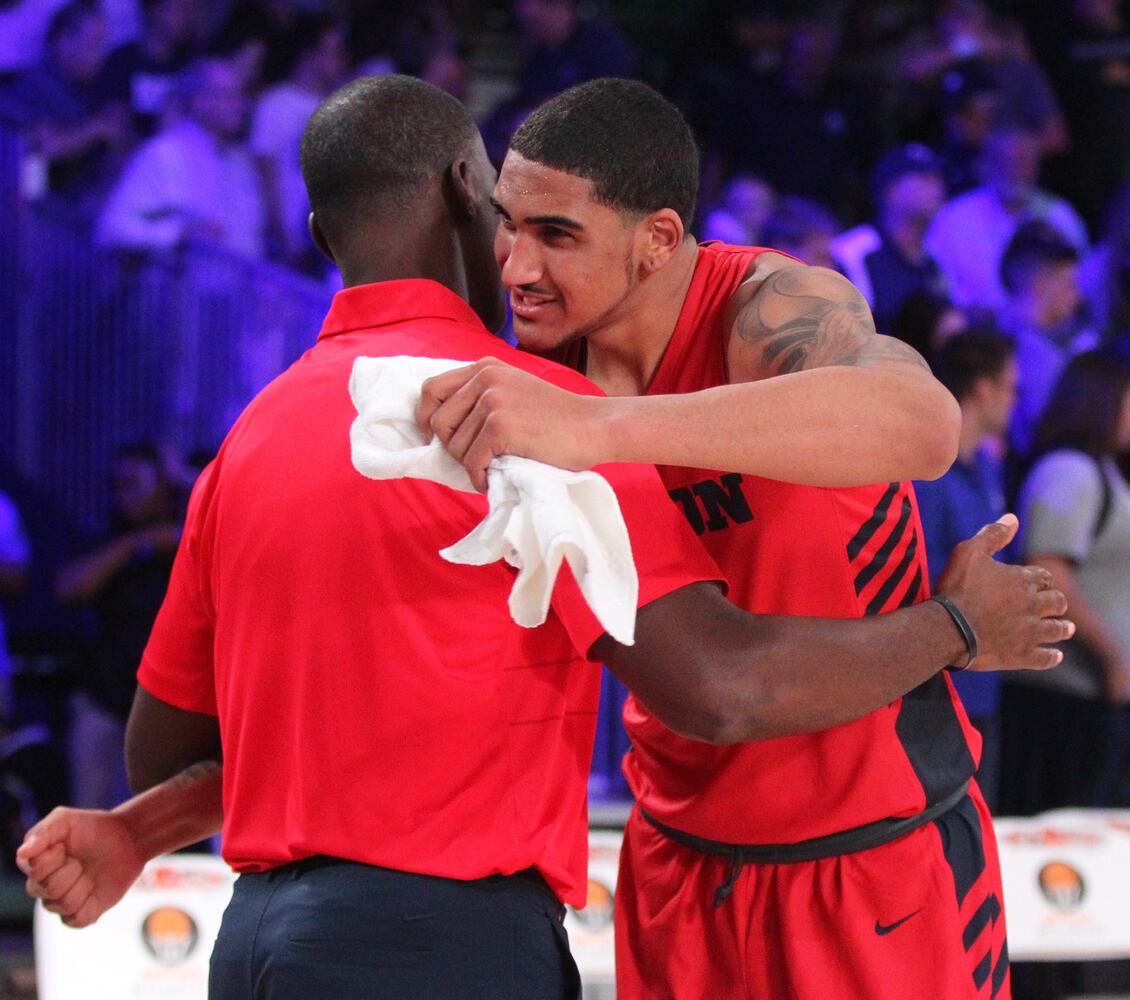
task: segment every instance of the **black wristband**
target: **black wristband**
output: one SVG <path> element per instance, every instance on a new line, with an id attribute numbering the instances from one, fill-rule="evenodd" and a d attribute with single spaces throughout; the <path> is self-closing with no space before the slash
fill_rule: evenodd
<path id="1" fill-rule="evenodd" d="M 940 594 L 931 596 L 930 600 L 937 602 L 946 610 L 959 630 L 966 645 L 967 653 L 967 660 L 961 667 L 953 664 L 947 665 L 945 669 L 956 672 L 967 669 L 972 663 L 978 653 L 978 645 L 976 635 L 969 621 L 957 606 L 948 598 Z"/>

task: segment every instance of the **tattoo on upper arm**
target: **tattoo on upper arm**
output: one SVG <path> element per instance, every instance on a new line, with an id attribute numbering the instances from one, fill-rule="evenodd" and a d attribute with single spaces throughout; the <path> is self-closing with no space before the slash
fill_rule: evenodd
<path id="1" fill-rule="evenodd" d="M 170 784 L 176 786 L 185 786 L 201 780 L 210 775 L 221 771 L 221 765 L 218 761 L 208 760 L 196 763 L 179 772 L 168 780 Z"/>
<path id="2" fill-rule="evenodd" d="M 765 377 L 832 365 L 861 366 L 878 363 L 909 362 L 925 366 L 925 362 L 913 349 L 899 341 L 877 336 L 869 308 L 861 295 L 840 276 L 828 271 L 806 268 L 786 268 L 770 274 L 736 319 L 734 334 L 760 354 L 760 367 Z"/>

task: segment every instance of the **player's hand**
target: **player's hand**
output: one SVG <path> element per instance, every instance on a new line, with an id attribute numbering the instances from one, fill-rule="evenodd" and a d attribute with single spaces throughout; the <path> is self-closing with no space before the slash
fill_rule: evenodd
<path id="1" fill-rule="evenodd" d="M 123 821 L 113 813 L 97 810 L 79 810 L 60 806 L 29 830 L 16 855 L 17 866 L 27 875 L 26 889 L 29 895 L 43 901 L 46 909 L 59 915 L 65 925 L 78 928 L 90 925 L 119 900 L 141 873 L 145 863 Z"/>
<path id="2" fill-rule="evenodd" d="M 492 460 L 500 455 L 515 455 L 536 460 L 565 469 L 583 470 L 606 459 L 600 405 L 604 398 L 576 395 L 492 357 L 425 380 L 416 413 L 417 422 L 427 441 L 435 434 L 454 458 L 464 466 L 477 490 L 486 491 L 486 471 Z"/>
<path id="3" fill-rule="evenodd" d="M 1044 669 L 1058 665 L 1063 653 L 1047 645 L 1068 639 L 1074 632 L 1074 624 L 1065 618 L 1067 601 L 1063 592 L 1053 587 L 1051 574 L 1041 567 L 1008 565 L 992 559 L 1015 537 L 1018 523 L 1014 515 L 1006 514 L 997 521 L 985 526 L 972 538 L 958 544 L 939 583 L 938 592 L 950 598 L 967 617 L 978 639 L 978 654 L 971 665 L 972 670 Z"/>

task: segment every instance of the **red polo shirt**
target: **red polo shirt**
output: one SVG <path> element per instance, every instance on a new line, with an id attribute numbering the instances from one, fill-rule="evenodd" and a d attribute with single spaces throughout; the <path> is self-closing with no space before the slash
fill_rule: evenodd
<path id="1" fill-rule="evenodd" d="M 599 671 L 583 657 L 602 630 L 566 570 L 554 591 L 551 617 L 537 630 L 520 629 L 508 617 L 507 599 L 515 572 L 501 562 L 483 567 L 451 566 L 437 552 L 462 537 L 486 515 L 485 498 L 417 480 L 370 481 L 350 465 L 349 427 L 355 415 L 346 386 L 356 356 L 411 355 L 473 360 L 490 354 L 576 391 L 596 391 L 575 372 L 515 351 L 488 333 L 466 303 L 438 283 L 410 279 L 356 287 L 337 294 L 316 344 L 247 406 L 195 488 L 169 589 L 139 669 L 139 682 L 152 695 L 182 709 L 219 715 L 224 757 L 224 857 L 238 871 L 259 871 L 319 853 L 438 876 L 467 879 L 537 867 L 563 900 L 583 904 L 587 853 L 586 789 L 598 699 Z M 639 572 L 641 605 L 692 582 L 721 576 L 675 509 L 651 466 L 602 466 L 620 500 Z"/>

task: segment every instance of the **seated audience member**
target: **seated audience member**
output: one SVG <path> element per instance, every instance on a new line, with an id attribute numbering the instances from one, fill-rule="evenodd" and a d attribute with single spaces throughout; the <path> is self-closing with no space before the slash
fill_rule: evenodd
<path id="1" fill-rule="evenodd" d="M 795 195 L 786 195 L 778 199 L 764 227 L 762 237 L 765 245 L 789 254 L 807 264 L 835 269 L 836 263 L 830 252 L 831 241 L 839 228 L 839 223 L 831 211 L 824 205 L 816 201 Z"/>
<path id="2" fill-rule="evenodd" d="M 110 473 L 115 502 L 111 526 L 99 547 L 61 568 L 56 581 L 56 594 L 63 604 L 93 606 L 100 628 L 88 660 L 81 671 L 72 705 L 71 744 L 71 771 L 74 800 L 92 808 L 110 808 L 128 796 L 123 755 L 125 726 L 136 689 L 135 676 L 149 633 L 165 593 L 181 531 L 180 497 L 156 448 L 147 444 L 120 448 Z"/>
<path id="3" fill-rule="evenodd" d="M 1053 671 L 1010 679 L 1003 685 L 1001 809 L 1007 814 L 1025 815 L 1061 807 L 1094 807 L 1114 804 L 1118 774 L 1114 764 L 1127 753 L 1119 722 L 1130 699 L 1130 618 L 1125 609 L 1130 587 L 1130 489 L 1115 458 L 1130 449 L 1130 353 L 1111 345 L 1072 357 L 1058 380 L 1036 432 L 1035 462 L 1023 483 L 1019 507 L 1024 561 L 1046 567 L 1067 596 L 1076 628 L 1075 638 L 1061 645 L 1065 660 Z"/>
<path id="4" fill-rule="evenodd" d="M 1035 426 L 1061 372 L 1071 355 L 1095 345 L 1096 337 L 1081 322 L 1077 251 L 1051 226 L 1042 222 L 1030 222 L 1020 226 L 1005 249 L 999 270 L 1009 299 L 998 315 L 1001 329 L 1014 338 L 1017 344 L 1017 362 L 1020 374 L 1020 390 L 1011 433 L 1012 444 L 1020 455 L 1028 454 Z"/>
<path id="5" fill-rule="evenodd" d="M 754 246 L 761 245 L 762 233 L 766 222 L 773 209 L 775 195 L 772 189 L 766 182 L 755 176 L 747 174 L 739 174 L 731 179 L 724 189 L 720 200 L 714 205 L 706 209 L 701 235 L 702 240 L 714 240 L 737 245 Z"/>
<path id="6" fill-rule="evenodd" d="M 1001 95 L 995 82 L 981 63 L 975 61 L 960 65 L 944 73 L 937 84 L 936 101 L 941 120 L 941 138 L 939 154 L 948 195 L 952 197 L 969 191 L 980 183 L 979 164 L 987 137 L 1000 116 Z"/>
<path id="7" fill-rule="evenodd" d="M 601 77 L 634 77 L 638 74 L 639 58 L 633 45 L 613 24 L 599 17 L 583 18 L 575 0 L 514 0 L 514 14 L 522 30 L 523 40 L 522 65 L 518 72 L 517 89 L 527 100 L 537 102 L 581 82 Z"/>
<path id="8" fill-rule="evenodd" d="M 996 95 L 999 114 L 1006 119 L 1027 122 L 1039 136 L 1043 154 L 1059 153 L 1067 146 L 1067 132 L 1065 120 L 1053 87 L 1045 72 L 1035 60 L 1023 30 L 1016 22 L 996 15 L 980 0 L 952 0 L 934 7 L 930 33 L 918 39 L 905 54 L 900 67 L 901 75 L 920 84 L 944 80 L 949 72 L 971 70 L 988 81 Z"/>
<path id="9" fill-rule="evenodd" d="M 97 8 L 77 1 L 61 8 L 51 19 L 46 33 L 46 52 L 39 66 L 22 74 L 0 90 L 0 116 L 19 124 L 28 134 L 33 152 L 46 165 L 46 189 L 72 200 L 90 200 L 109 175 L 118 154 L 122 153 L 130 138 L 129 120 L 123 106 L 99 97 L 90 87 L 106 59 L 106 22 Z"/>
<path id="10" fill-rule="evenodd" d="M 136 250 L 169 250 L 195 238 L 210 241 L 244 257 L 261 258 L 263 250 L 264 210 L 260 179 L 243 138 L 249 101 L 238 72 L 225 62 L 212 58 L 199 60 L 183 74 L 178 86 L 183 117 L 136 149 L 104 206 L 98 224 L 98 240 L 104 245 Z"/>
<path id="11" fill-rule="evenodd" d="M 985 310 L 962 309 L 958 307 L 946 296 L 927 291 L 911 293 L 903 304 L 892 322 L 889 334 L 914 347 L 923 357 L 928 357 L 949 339 L 979 321 L 991 319 L 992 314 Z"/>
<path id="12" fill-rule="evenodd" d="M 708 165 L 715 157 L 726 171 L 751 172 L 763 178 L 777 190 L 822 200 L 839 212 L 846 211 L 858 199 L 869 149 L 873 149 L 874 118 L 871 97 L 838 74 L 838 36 L 833 26 L 823 19 L 802 20 L 792 28 L 783 49 L 781 66 L 769 75 L 752 75 L 745 87 L 720 95 L 722 102 L 715 115 L 711 134 L 704 137 L 708 150 Z"/>
<path id="13" fill-rule="evenodd" d="M 831 253 L 842 271 L 864 295 L 871 307 L 877 330 L 889 334 L 895 318 L 908 297 L 917 292 L 944 293 L 944 283 L 938 266 L 925 249 L 923 241 L 926 230 L 946 195 L 940 164 L 934 152 L 924 145 L 913 143 L 893 149 L 880 158 L 873 171 L 872 191 L 876 212 L 875 222 L 863 224 L 838 235 L 831 243 Z"/>
<path id="14" fill-rule="evenodd" d="M 307 220 L 310 209 L 299 165 L 299 148 L 303 127 L 322 99 L 344 81 L 348 68 L 345 27 L 329 17 L 307 17 L 295 28 L 294 62 L 286 79 L 264 91 L 258 98 L 253 116 L 249 144 L 263 179 L 263 191 L 268 212 L 267 224 L 273 256 L 303 269 L 322 270 L 311 266 L 311 254 L 318 254 L 308 234 Z"/>
<path id="15" fill-rule="evenodd" d="M 1080 289 L 1086 303 L 1091 324 L 1100 338 L 1107 339 L 1130 334 L 1130 179 L 1118 191 L 1107 213 L 1104 238 L 1080 264 L 1079 273 Z"/>
<path id="16" fill-rule="evenodd" d="M 142 0 L 142 29 L 140 37 L 122 45 L 112 52 L 93 86 L 96 93 L 128 107 L 132 113 L 134 129 L 143 137 L 148 137 L 166 124 L 176 95 L 177 80 L 192 58 L 202 31 L 201 6 L 191 0 Z"/>
<path id="17" fill-rule="evenodd" d="M 1036 186 L 1041 156 L 1038 136 L 1023 125 L 1006 123 L 996 127 L 987 139 L 980 159 L 981 185 L 942 204 L 927 232 L 924 243 L 943 271 L 955 303 L 997 309 L 1004 306 L 1007 297 L 999 275 L 1000 259 L 1009 240 L 1023 222 L 1036 219 L 1053 226 L 1081 254 L 1088 246 L 1087 232 L 1081 218 L 1067 201 Z"/>
<path id="18" fill-rule="evenodd" d="M 937 378 L 953 393 L 961 408 L 962 422 L 957 461 L 939 480 L 915 483 L 932 584 L 940 577 L 953 544 L 967 535 L 967 527 L 1000 517 L 1006 510 L 1002 444 L 1016 400 L 1017 378 L 1014 341 L 986 325 L 953 335 L 932 354 L 931 365 Z M 982 751 L 977 778 L 988 803 L 995 809 L 999 771 L 999 730 L 1000 674 L 959 672 L 952 677 L 969 717 L 982 736 Z"/>

